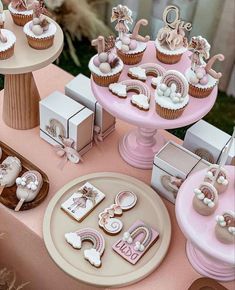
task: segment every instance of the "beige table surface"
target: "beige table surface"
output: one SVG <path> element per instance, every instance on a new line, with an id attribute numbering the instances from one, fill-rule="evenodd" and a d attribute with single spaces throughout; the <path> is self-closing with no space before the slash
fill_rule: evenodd
<path id="1" fill-rule="evenodd" d="M 50 145 L 43 141 L 39 136 L 39 128 L 23 131 L 11 129 L 5 125 L 0 115 L 0 140 L 6 143 L 30 160 L 47 173 L 50 181 L 50 189 L 48 197 L 41 205 L 34 209 L 27 212 L 14 213 L 0 204 L 0 232 L 3 231 L 6 233 L 4 240 L 0 240 L 0 266 L 4 265 L 15 268 L 20 281 L 30 281 L 30 284 L 23 289 L 30 290 L 93 290 L 94 287 L 86 286 L 71 278 L 56 266 L 49 256 L 43 242 L 42 235 L 42 226 L 44 213 L 49 201 L 56 191 L 69 181 L 77 177 L 90 173 L 104 171 L 113 171 L 127 174 L 149 184 L 151 176 L 151 170 L 142 170 L 131 167 L 120 158 L 118 151 L 118 138 L 132 128 L 131 126 L 118 120 L 116 131 L 111 135 L 102 143 L 92 148 L 84 157 L 84 163 L 77 165 L 68 163 L 62 171 L 58 168 L 59 159 L 54 153 Z M 172 225 L 172 239 L 168 254 L 158 269 L 145 279 L 133 285 L 122 288 L 130 290 L 181 290 L 188 289 L 192 282 L 200 276 L 192 267 L 188 261 L 185 251 L 185 245 L 186 241 L 177 224 L 175 215 L 174 206 L 169 202 L 163 199 L 171 217 Z M 63 92 L 65 84 L 71 80 L 72 76 L 67 73 L 52 65 L 34 73 L 41 97 L 45 97 L 56 89 Z M 179 142 L 182 142 L 168 133 L 163 131 L 166 138 Z M 232 290 L 235 286 L 233 282 L 223 283 L 227 288 Z M 3 92 L 0 92 L 0 106 L 2 106 Z"/>

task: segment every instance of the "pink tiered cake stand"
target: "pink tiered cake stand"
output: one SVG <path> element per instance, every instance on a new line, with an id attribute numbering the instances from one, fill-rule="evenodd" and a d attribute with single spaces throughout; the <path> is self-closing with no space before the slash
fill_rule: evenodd
<path id="1" fill-rule="evenodd" d="M 209 216 L 203 216 L 199 214 L 193 209 L 192 202 L 194 196 L 193 189 L 199 186 L 199 184 L 203 181 L 206 170 L 199 171 L 192 175 L 190 175 L 182 185 L 178 193 L 176 203 L 176 215 L 178 223 L 187 240 L 186 250 L 188 258 L 193 267 L 201 274 L 215 279 L 221 281 L 231 281 L 235 279 L 235 246 L 232 244 L 224 244 L 217 240 L 214 231 L 216 223 L 215 219 L 217 215 L 221 215 L 224 211 L 229 210 L 235 211 L 235 202 L 234 185 L 235 177 L 234 166 L 226 166 L 225 168 L 228 172 L 230 182 L 227 191 L 219 195 L 219 204 L 214 214 Z"/>
<path id="2" fill-rule="evenodd" d="M 155 110 L 154 91 L 151 87 L 152 94 L 151 101 L 151 107 L 148 112 L 142 111 L 131 105 L 129 97 L 125 99 L 121 99 L 111 93 L 108 88 L 99 86 L 92 81 L 92 86 L 93 92 L 97 100 L 103 107 L 105 109 L 114 116 L 133 125 L 137 126 L 137 130 L 129 132 L 119 143 L 119 150 L 122 157 L 126 162 L 135 167 L 144 169 L 148 169 L 152 168 L 154 156 L 164 144 L 165 142 L 164 138 L 156 131 L 159 129 L 173 129 L 189 125 L 197 121 L 206 115 L 211 109 L 216 101 L 217 93 L 217 86 L 208 98 L 202 99 L 190 98 L 190 101 L 182 116 L 175 120 L 167 120 L 160 117 Z M 189 58 L 190 52 L 184 54 L 180 62 L 174 65 L 167 65 L 163 64 L 156 59 L 156 52 L 154 42 L 150 41 L 144 54 L 143 61 L 135 66 L 137 66 L 143 63 L 157 63 L 168 69 L 174 69 L 184 73 L 190 66 L 190 62 Z M 127 73 L 130 66 L 125 66 L 123 71 L 119 80 L 123 80 L 128 79 Z M 151 78 L 150 76 L 146 83 L 150 86 Z"/>

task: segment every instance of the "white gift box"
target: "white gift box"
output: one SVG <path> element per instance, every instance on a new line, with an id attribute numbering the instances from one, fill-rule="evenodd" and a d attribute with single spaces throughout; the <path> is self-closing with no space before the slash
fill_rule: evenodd
<path id="1" fill-rule="evenodd" d="M 91 83 L 90 79 L 82 74 L 80 74 L 76 77 L 70 82 L 65 86 L 65 94 L 75 100 L 82 104 L 94 112 L 95 116 L 95 125 L 99 127 L 102 138 L 104 138 L 110 134 L 115 128 L 115 125 L 116 119 L 110 114 L 105 110 L 102 107 L 97 101 L 94 96 L 91 87 Z"/>
<path id="2" fill-rule="evenodd" d="M 183 143 L 183 146 L 194 153 L 198 155 L 204 159 L 209 161 L 211 163 L 219 163 L 222 152 L 227 143 L 230 141 L 231 137 L 230 135 L 217 128 L 203 120 L 200 120 L 195 124 L 188 129 Z M 235 142 L 233 142 L 226 164 L 230 165 L 235 165 Z"/>
<path id="3" fill-rule="evenodd" d="M 94 119 L 94 113 L 90 110 L 82 105 L 61 93 L 56 91 L 50 95 L 46 98 L 40 101 L 40 137 L 47 141 L 49 143 L 53 145 L 63 145 L 62 139 L 71 138 L 74 142 L 73 148 L 78 151 L 81 155 L 85 153 L 92 147 Z"/>
<path id="4" fill-rule="evenodd" d="M 208 167 L 210 163 L 200 158 L 200 157 L 179 145 L 171 141 L 169 141 L 155 156 L 153 166 L 151 185 L 157 192 L 167 199 L 173 203 L 175 203 L 176 197 L 181 184 L 190 174 Z"/>

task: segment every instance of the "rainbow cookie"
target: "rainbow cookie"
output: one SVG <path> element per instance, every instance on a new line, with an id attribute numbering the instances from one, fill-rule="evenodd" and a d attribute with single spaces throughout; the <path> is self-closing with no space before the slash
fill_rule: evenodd
<path id="1" fill-rule="evenodd" d="M 128 231 L 124 233 L 122 238 L 117 241 L 112 247 L 114 251 L 118 253 L 119 255 L 130 263 L 134 265 L 138 262 L 141 258 L 157 240 L 159 237 L 159 233 L 152 228 L 148 225 L 141 221 L 136 221 L 129 229 Z"/>
<path id="2" fill-rule="evenodd" d="M 142 82 L 138 80 L 125 80 L 118 83 L 114 83 L 109 85 L 109 90 L 115 95 L 121 98 L 126 98 L 128 93 L 128 92 L 132 92 L 136 93 L 131 97 L 131 103 L 139 109 L 141 110 L 148 111 L 150 107 L 150 101 L 151 93 L 147 85 L 146 85 Z"/>
<path id="3" fill-rule="evenodd" d="M 103 211 L 99 214 L 99 219 L 98 223 L 101 228 L 107 233 L 112 235 L 116 235 L 117 234 L 122 230 L 123 226 L 123 225 L 122 221 L 114 217 L 116 216 L 120 216 L 124 213 L 122 212 L 129 210 L 135 206 L 137 201 L 137 197 L 136 194 L 130 191 L 121 191 L 116 195 L 115 199 L 115 203 L 110 206 Z"/>
<path id="4" fill-rule="evenodd" d="M 179 72 L 175 70 L 169 70 L 161 77 L 157 77 L 156 84 L 157 88 L 155 92 L 156 111 L 162 118 L 169 119 L 175 119 L 181 116 L 189 102 L 188 89 L 189 88 L 188 83 L 185 77 Z"/>
<path id="5" fill-rule="evenodd" d="M 146 64 L 142 64 L 136 67 L 133 67 L 129 68 L 128 72 L 128 76 L 133 79 L 137 79 L 142 81 L 146 81 L 148 76 L 158 77 L 163 75 L 166 71 L 161 65 L 153 63 L 144 63 Z"/>
<path id="6" fill-rule="evenodd" d="M 216 180 L 213 185 L 217 189 L 218 193 L 222 193 L 225 192 L 229 184 L 228 175 L 225 169 L 224 168 L 220 168 L 220 172 L 219 172 Z M 210 166 L 206 174 L 204 181 L 207 182 L 212 183 L 214 180 L 215 175 L 219 165 L 215 164 L 214 164 Z"/>
<path id="7" fill-rule="evenodd" d="M 235 212 L 230 210 L 229 210 L 220 215 L 216 216 L 216 219 L 217 223 L 215 227 L 215 234 L 218 240 L 223 243 L 228 244 L 234 244 L 235 242 Z"/>
<path id="8" fill-rule="evenodd" d="M 103 255 L 105 248 L 105 241 L 101 233 L 100 233 L 94 229 L 90 228 L 85 228 L 79 230 L 75 232 L 66 233 L 65 236 L 66 241 L 75 249 L 80 249 L 82 248 L 82 244 L 84 241 L 88 241 L 92 243 L 93 244 L 92 248 L 84 250 L 84 258 L 92 265 L 96 267 L 100 267 L 102 263 L 101 260 L 101 256 Z"/>
<path id="9" fill-rule="evenodd" d="M 195 197 L 194 195 L 193 202 L 193 208 L 200 214 L 206 216 L 213 214 L 218 206 L 218 194 L 216 188 L 211 184 L 207 182 L 203 182 L 198 188 L 194 189 Z"/>

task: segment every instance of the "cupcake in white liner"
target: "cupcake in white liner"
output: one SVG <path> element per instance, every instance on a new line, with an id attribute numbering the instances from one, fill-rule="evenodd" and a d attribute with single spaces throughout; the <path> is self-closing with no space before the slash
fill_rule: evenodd
<path id="1" fill-rule="evenodd" d="M 159 30 L 156 40 L 155 39 L 156 55 L 157 59 L 163 63 L 168 64 L 174 64 L 180 61 L 183 54 L 187 51 L 188 45 L 188 40 L 185 34 L 185 30 L 191 30 L 192 28 L 191 24 L 187 23 L 181 26 L 181 21 L 179 18 L 179 11 L 178 7 L 174 6 L 167 6 L 163 13 L 163 21 L 165 22 L 165 26 Z M 175 21 L 169 22 L 168 19 L 168 14 L 171 10 L 175 10 L 176 17 Z"/>
<path id="2" fill-rule="evenodd" d="M 224 55 L 220 54 L 215 55 L 209 59 L 210 55 L 210 45 L 205 38 L 201 37 L 202 36 L 192 37 L 189 46 L 189 50 L 193 51 L 190 57 L 191 61 L 191 67 L 185 71 L 185 75 L 189 83 L 189 94 L 194 97 L 199 98 L 204 98 L 210 95 L 214 87 L 218 84 L 219 80 L 223 74 L 215 72 L 212 68 L 213 65 L 216 60 L 223 61 L 224 59 Z M 207 60 L 207 63 L 204 61 Z"/>
<path id="3" fill-rule="evenodd" d="M 8 9 L 10 12 L 13 20 L 16 25 L 23 26 L 28 22 L 32 20 L 33 18 L 33 5 L 39 1 L 33 0 L 12 0 L 9 5 L 8 8 Z"/>
<path id="4" fill-rule="evenodd" d="M 32 48 L 36 49 L 41 50 L 49 48 L 53 45 L 54 39 L 57 29 L 55 24 L 51 22 L 49 22 L 47 17 L 42 13 L 45 12 L 45 6 L 42 0 L 40 3 L 34 6 L 34 16 L 33 20 L 24 25 L 24 32 L 26 35 L 29 44 Z"/>
<path id="5" fill-rule="evenodd" d="M 16 38 L 14 34 L 10 31 L 5 29 L 0 29 L 0 60 L 5 60 L 13 56 L 14 52 L 14 47 L 16 42 Z"/>
<path id="6" fill-rule="evenodd" d="M 189 102 L 188 89 L 188 85 L 187 81 L 183 75 L 179 72 L 174 70 L 169 70 L 161 77 L 159 77 L 154 80 L 154 84 L 156 85 L 155 95 L 156 111 L 162 118 L 167 119 L 175 119 L 181 116 Z"/>
<path id="7" fill-rule="evenodd" d="M 118 82 L 120 76 L 123 69 L 124 65 L 122 61 L 113 51 L 114 45 L 115 45 L 115 41 L 114 37 L 110 36 L 105 40 L 103 36 L 99 36 L 97 39 L 92 41 L 92 46 L 97 46 L 98 50 L 98 54 L 91 58 L 88 66 L 91 72 L 93 79 L 95 83 L 101 86 L 109 86 L 109 84 Z"/>
<path id="8" fill-rule="evenodd" d="M 147 43 L 151 37 L 147 36 L 143 37 L 144 36 L 139 35 L 139 30 L 141 25 L 145 26 L 148 25 L 148 20 L 144 19 L 139 20 L 135 25 L 132 33 L 129 32 L 129 27 L 128 25 L 133 23 L 132 12 L 127 6 L 119 5 L 112 9 L 112 13 L 111 22 L 117 21 L 117 25 L 115 26 L 115 30 L 118 31 L 119 36 L 118 37 L 115 45 L 118 55 L 126 65 L 133 65 L 139 63 L 142 59 L 147 46 Z"/>
<path id="9" fill-rule="evenodd" d="M 5 19 L 5 15 L 3 7 L 2 1 L 0 0 L 0 29 L 4 28 Z"/>

